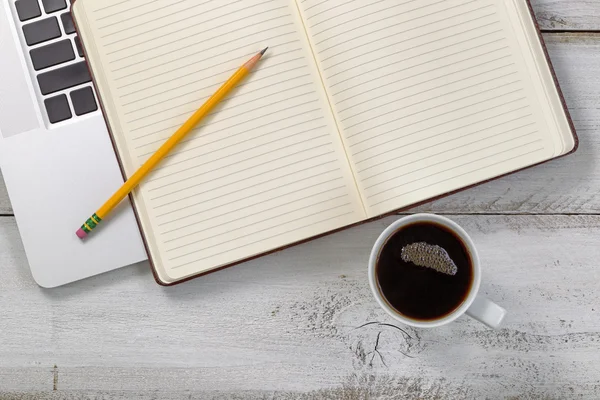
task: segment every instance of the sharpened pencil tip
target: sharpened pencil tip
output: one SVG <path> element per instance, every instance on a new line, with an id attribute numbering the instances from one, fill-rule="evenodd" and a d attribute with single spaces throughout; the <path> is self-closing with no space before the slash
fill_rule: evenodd
<path id="1" fill-rule="evenodd" d="M 267 46 L 266 48 L 261 51 L 260 54 L 261 56 L 264 55 L 268 48 Z"/>

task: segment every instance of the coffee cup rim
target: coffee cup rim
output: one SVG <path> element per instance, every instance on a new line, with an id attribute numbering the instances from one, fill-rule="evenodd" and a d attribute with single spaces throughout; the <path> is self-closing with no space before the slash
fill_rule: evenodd
<path id="1" fill-rule="evenodd" d="M 459 225 L 450 219 L 439 215 L 434 214 L 420 213 L 400 218 L 392 223 L 380 234 L 372 248 L 369 259 L 368 272 L 371 290 L 378 304 L 392 317 L 398 321 L 407 325 L 420 328 L 429 328 L 441 326 L 449 323 L 455 320 L 465 313 L 471 305 L 475 299 L 479 290 L 481 279 L 481 270 L 479 257 L 473 241 L 466 231 Z M 463 303 L 453 311 L 441 318 L 430 321 L 423 321 L 410 318 L 401 314 L 397 311 L 385 300 L 377 282 L 375 269 L 382 247 L 393 234 L 403 227 L 418 222 L 432 222 L 443 226 L 451 230 L 456 233 L 466 246 L 472 261 L 473 269 L 473 281 L 469 293 Z"/>

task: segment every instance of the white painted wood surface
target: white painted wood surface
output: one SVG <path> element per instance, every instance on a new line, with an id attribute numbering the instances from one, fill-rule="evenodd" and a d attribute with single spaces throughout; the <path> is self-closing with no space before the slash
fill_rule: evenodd
<path id="1" fill-rule="evenodd" d="M 171 288 L 158 287 L 145 263 L 52 290 L 41 289 L 32 281 L 13 216 L 0 217 L 0 399 L 179 399 L 183 398 L 214 399 L 371 399 L 600 399 L 600 147 L 600 34 L 589 32 L 544 34 L 582 143 L 576 154 L 418 208 L 448 214 L 473 235 L 484 265 L 482 292 L 510 310 L 503 330 L 491 331 L 465 317 L 444 328 L 432 330 L 397 329 L 372 300 L 366 279 L 366 263 L 371 244 L 394 217 L 363 225 Z M 600 0 L 533 0 L 541 26 L 548 30 L 597 30 L 600 23 Z M 13 213 L 4 188 L 0 182 L 0 215 Z"/>
<path id="2" fill-rule="evenodd" d="M 531 0 L 532 5 L 541 28 L 548 30 L 568 30 L 591 31 L 600 29 L 600 10 L 598 0 Z"/>
<path id="3" fill-rule="evenodd" d="M 171 288 L 157 287 L 146 265 L 130 267 L 56 290 L 40 290 L 31 280 L 12 218 L 0 219 L 0 322 L 0 399 L 8 393 L 51 393 L 55 385 L 61 395 L 103 394 L 107 397 L 174 398 L 203 398 L 215 391 L 244 398 L 334 398 L 363 399 L 365 394 L 411 399 L 516 398 L 597 398 L 600 391 L 600 279 L 599 216 L 460 216 L 452 217 L 470 233 L 478 246 L 484 268 L 481 292 L 510 310 L 503 329 L 496 332 L 464 317 L 446 327 L 433 330 L 396 329 L 372 299 L 366 278 L 367 255 L 377 236 L 395 217 L 378 221 L 299 246 Z M 362 328 L 356 328 L 368 322 L 378 322 Z"/>

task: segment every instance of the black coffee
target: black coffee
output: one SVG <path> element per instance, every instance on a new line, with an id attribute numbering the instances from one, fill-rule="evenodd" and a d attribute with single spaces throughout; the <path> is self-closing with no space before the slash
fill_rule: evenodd
<path id="1" fill-rule="evenodd" d="M 454 233 L 443 226 L 429 222 L 420 222 L 405 226 L 393 234 L 384 245 L 380 253 L 376 269 L 376 275 L 380 291 L 389 304 L 399 313 L 411 319 L 427 321 L 439 319 L 452 312 L 462 304 L 466 298 L 471 287 L 473 279 L 473 268 L 470 255 L 462 240 Z M 457 272 L 454 276 L 445 274 L 430 268 L 418 266 L 410 262 L 404 262 L 401 256 L 403 247 L 418 242 L 423 242 L 443 248 L 457 267 Z"/>

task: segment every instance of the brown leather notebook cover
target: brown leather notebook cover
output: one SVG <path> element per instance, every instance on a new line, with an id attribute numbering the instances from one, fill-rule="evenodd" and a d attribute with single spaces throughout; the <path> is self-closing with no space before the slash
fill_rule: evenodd
<path id="1" fill-rule="evenodd" d="M 527 167 L 483 181 L 473 185 L 466 186 L 454 191 L 442 194 L 402 208 L 337 229 L 333 230 L 299 241 L 250 257 L 207 271 L 190 276 L 172 283 L 167 284 L 161 281 L 158 276 L 151 256 L 149 259 L 153 274 L 157 283 L 163 286 L 171 286 L 251 260 L 300 244 L 340 231 L 356 226 L 390 216 L 418 206 L 468 189 L 541 164 L 537 163 Z M 560 158 L 575 152 L 579 145 L 579 140 L 563 94 L 550 58 L 538 23 L 537 22 L 530 0 L 526 0 L 528 7 L 530 16 L 535 25 L 536 30 L 549 66 L 551 74 L 558 93 L 571 130 L 575 144 L 572 150 L 564 154 L 553 159 Z M 125 170 L 118 154 L 113 133 L 110 128 L 110 124 L 106 120 L 105 106 L 104 102 L 110 100 L 99 98 L 99 103 L 106 121 L 112 143 L 125 181 L 126 177 Z M 148 255 L 150 255 L 149 247 L 146 236 L 143 231 L 138 209 L 131 195 L 129 196 Z M 92 69 L 90 71 L 97 94 L 99 93 L 96 80 Z M 84 42 L 81 43 L 87 60 L 87 50 Z M 76 29 L 79 31 L 77 20 L 73 14 Z M 74 3 L 80 0 L 73 0 Z"/>

